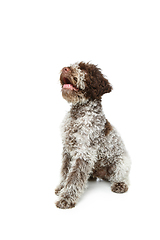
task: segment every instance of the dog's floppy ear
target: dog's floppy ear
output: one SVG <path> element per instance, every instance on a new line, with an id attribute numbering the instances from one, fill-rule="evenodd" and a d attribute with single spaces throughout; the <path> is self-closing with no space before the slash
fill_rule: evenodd
<path id="1" fill-rule="evenodd" d="M 97 92 L 98 96 L 102 96 L 103 94 L 108 93 L 112 91 L 112 87 L 108 80 L 109 79 L 106 79 L 102 74 L 102 76 L 98 78 L 98 85 L 99 85 L 97 90 L 99 90 Z"/>
<path id="2" fill-rule="evenodd" d="M 105 78 L 101 72 L 101 70 L 94 65 L 92 65 L 92 71 L 89 72 L 87 77 L 86 86 L 86 96 L 93 99 L 100 99 L 103 94 L 108 93 L 112 91 L 112 87 L 108 80 L 108 79 Z"/>

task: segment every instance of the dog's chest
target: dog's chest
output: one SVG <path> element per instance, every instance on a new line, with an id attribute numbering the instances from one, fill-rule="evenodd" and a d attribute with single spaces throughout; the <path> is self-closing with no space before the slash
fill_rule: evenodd
<path id="1" fill-rule="evenodd" d="M 87 113 L 81 117 L 77 118 L 75 118 L 69 114 L 67 114 L 62 126 L 62 135 L 63 143 L 68 150 L 71 151 L 75 149 L 75 148 L 79 148 L 83 145 L 89 146 L 95 132 L 96 128 L 94 118 L 91 114 L 87 114 Z"/>

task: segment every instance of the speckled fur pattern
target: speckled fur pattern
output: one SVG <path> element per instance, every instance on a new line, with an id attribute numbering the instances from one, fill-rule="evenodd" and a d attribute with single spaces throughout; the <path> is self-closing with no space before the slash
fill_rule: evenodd
<path id="1" fill-rule="evenodd" d="M 62 94 L 67 101 L 72 103 L 71 109 L 67 114 L 62 124 L 63 159 L 61 173 L 61 180 L 60 184 L 55 191 L 59 198 L 59 199 L 56 203 L 57 208 L 66 209 L 71 208 L 75 206 L 81 195 L 87 186 L 87 182 L 91 178 L 107 180 L 111 182 L 111 191 L 118 193 L 122 193 L 128 191 L 129 181 L 128 176 L 129 174 L 131 162 L 121 138 L 117 131 L 109 122 L 104 115 L 101 102 L 101 96 L 112 89 L 107 79 L 105 84 L 102 84 L 106 90 L 100 89 L 93 95 L 89 92 L 89 95 L 87 92 L 90 84 L 92 85 L 94 80 L 98 82 L 98 76 L 102 76 L 99 69 L 97 70 L 97 66 L 89 64 L 80 63 L 80 64 L 71 65 L 71 67 L 67 69 L 67 73 L 63 70 L 60 78 L 62 86 Z M 67 95 L 63 92 L 67 89 L 63 89 L 64 81 L 67 76 L 69 82 L 79 89 L 77 93 L 72 90 L 68 90 Z M 77 78 L 75 83 L 72 77 L 73 71 Z M 105 80 L 104 76 L 100 81 Z"/>

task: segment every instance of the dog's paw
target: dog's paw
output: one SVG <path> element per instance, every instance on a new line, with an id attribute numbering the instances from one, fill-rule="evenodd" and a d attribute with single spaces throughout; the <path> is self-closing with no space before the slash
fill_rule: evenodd
<path id="1" fill-rule="evenodd" d="M 62 187 L 64 186 L 60 185 L 55 189 L 55 193 L 58 197 L 60 195 L 60 191 L 64 188 Z"/>
<path id="2" fill-rule="evenodd" d="M 69 199 L 63 199 L 65 198 L 61 199 L 60 200 L 56 202 L 56 207 L 62 209 L 69 209 L 75 207 L 75 203 L 72 202 L 71 199 L 67 198 Z"/>
<path id="3" fill-rule="evenodd" d="M 128 188 L 127 184 L 123 182 L 118 182 L 120 183 L 113 183 L 111 186 L 111 190 L 116 193 L 122 193 L 127 192 Z"/>

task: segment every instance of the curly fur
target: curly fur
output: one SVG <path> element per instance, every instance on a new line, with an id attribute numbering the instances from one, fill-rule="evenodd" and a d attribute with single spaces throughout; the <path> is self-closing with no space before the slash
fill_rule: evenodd
<path id="1" fill-rule="evenodd" d="M 72 103 L 71 109 L 67 114 L 63 122 L 62 127 L 63 156 L 63 160 L 61 172 L 61 182 L 55 191 L 58 196 L 59 194 L 59 199 L 56 203 L 56 206 L 63 209 L 74 207 L 87 185 L 87 180 L 95 178 L 111 181 L 111 191 L 118 193 L 127 192 L 129 183 L 128 177 L 130 169 L 130 160 L 121 138 L 114 127 L 106 119 L 102 109 L 101 100 L 101 96 L 105 93 L 109 93 L 112 89 L 112 87 L 107 79 L 103 75 L 98 67 L 92 64 L 81 62 L 62 69 L 60 80 L 62 87 L 62 95 L 67 101 Z"/>

